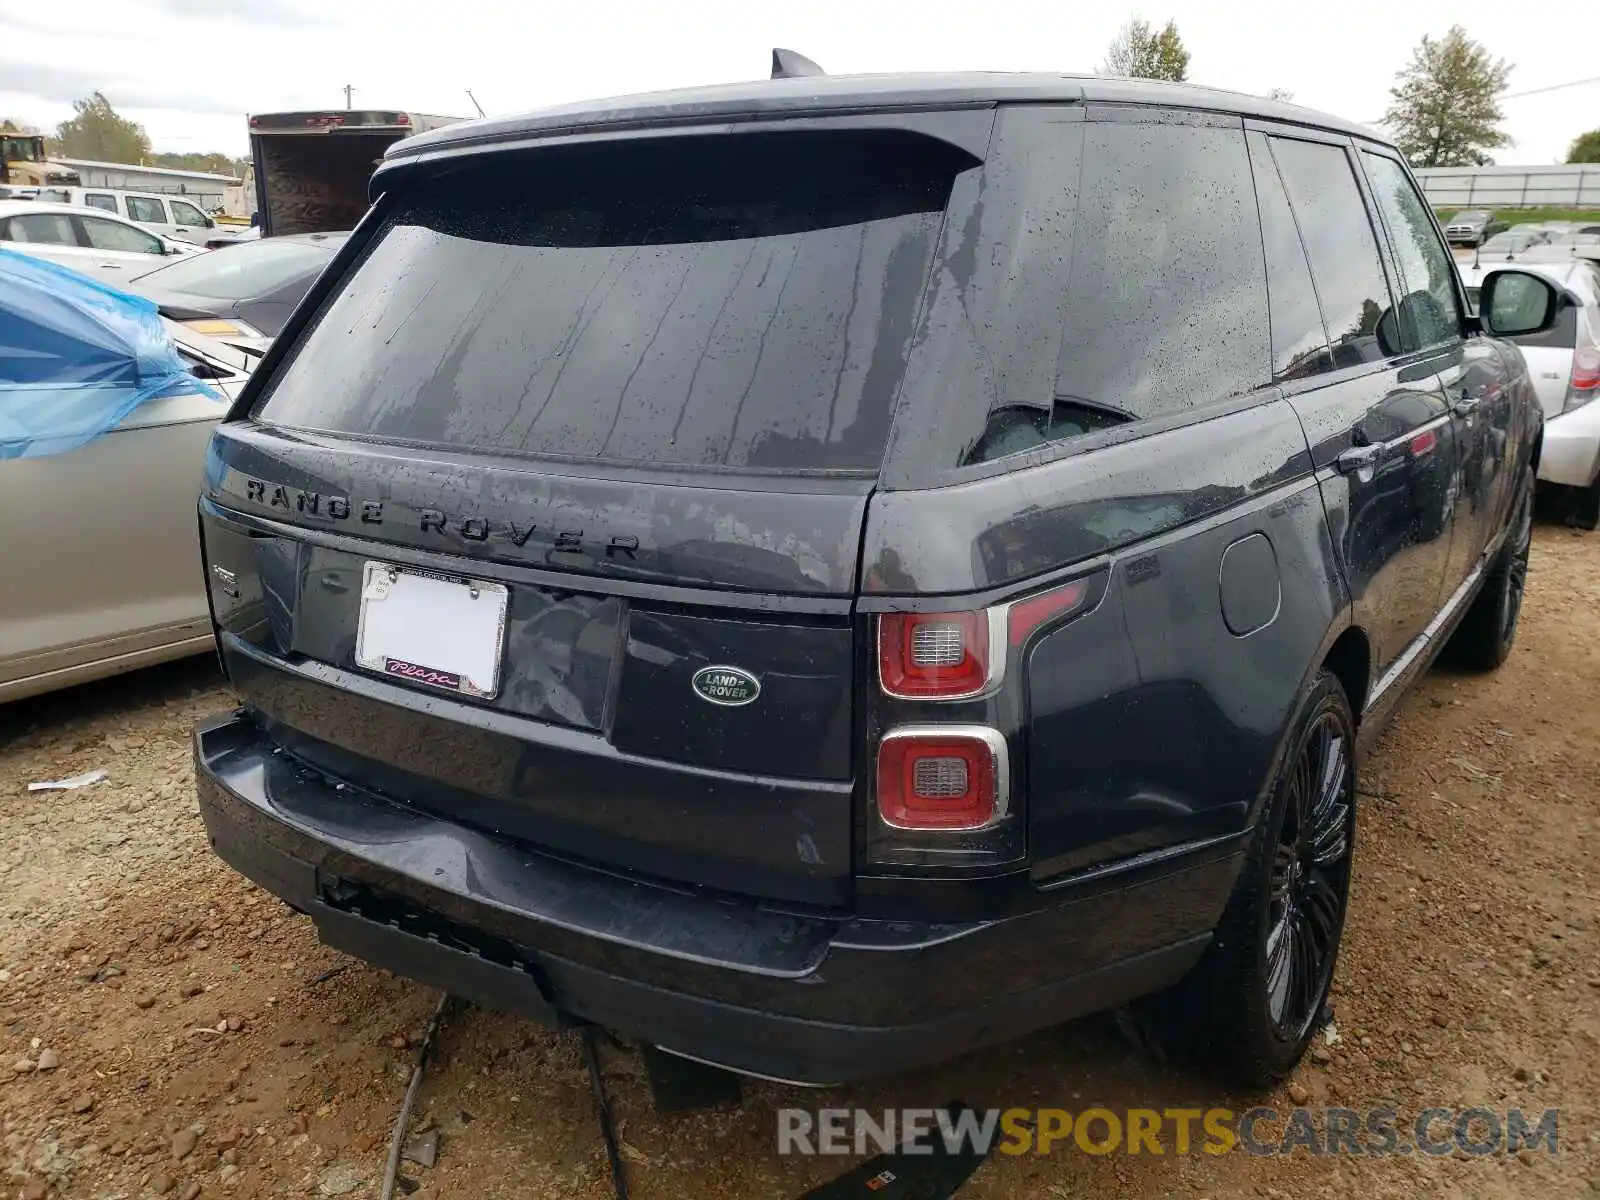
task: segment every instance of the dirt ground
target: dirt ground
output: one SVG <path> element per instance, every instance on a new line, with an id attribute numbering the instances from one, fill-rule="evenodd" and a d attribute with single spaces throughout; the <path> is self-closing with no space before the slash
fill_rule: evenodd
<path id="1" fill-rule="evenodd" d="M 1433 1157 L 1091 1155 L 991 1156 L 959 1194 L 961 1200 L 1019 1197 L 1578 1197 L 1600 1193 L 1600 535 L 1539 528 L 1523 625 L 1511 662 L 1490 678 L 1434 670 L 1406 702 L 1365 771 L 1353 901 L 1334 997 L 1339 1043 L 1321 1046 L 1288 1087 L 1269 1097 L 1234 1096 L 1134 1055 L 1103 1017 L 874 1085 L 817 1093 L 747 1083 L 742 1103 L 681 1116 L 656 1116 L 638 1056 L 612 1045 L 602 1053 L 633 1197 L 790 1198 L 843 1170 L 848 1162 L 776 1154 L 778 1107 L 937 1105 L 957 1096 L 977 1106 L 1130 1107 L 1292 1105 L 1394 1106 L 1405 1117 L 1428 1107 L 1559 1110 L 1559 1152 Z M 187 736 L 194 721 L 231 703 L 209 660 L 197 659 L 0 710 L 0 1195 L 118 1198 L 377 1194 L 392 1123 L 436 993 L 343 958 L 319 944 L 309 923 L 223 867 L 208 850 L 193 796 Z M 612 1195 L 579 1037 L 467 1008 L 447 1016 L 417 1103 L 417 1128 L 439 1132 L 435 1166 L 406 1165 L 415 1200 Z M 109 778 L 81 790 L 28 792 L 25 785 L 101 767 Z"/>

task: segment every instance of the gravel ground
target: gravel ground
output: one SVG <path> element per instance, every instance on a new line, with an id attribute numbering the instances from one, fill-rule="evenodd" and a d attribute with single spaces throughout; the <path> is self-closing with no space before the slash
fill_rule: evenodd
<path id="1" fill-rule="evenodd" d="M 1354 896 L 1334 997 L 1339 1043 L 1321 1046 L 1288 1087 L 1269 1097 L 1235 1096 L 1131 1054 L 1106 1019 L 1094 1019 L 929 1070 L 822 1094 L 747 1084 L 741 1104 L 672 1117 L 655 1115 L 637 1055 L 609 1046 L 603 1055 L 634 1197 L 794 1197 L 847 1165 L 775 1154 L 777 1107 L 929 1105 L 959 1097 L 979 1106 L 1131 1107 L 1292 1105 L 1394 1106 L 1406 1117 L 1431 1106 L 1560 1109 L 1559 1153 L 1387 1157 L 1147 1155 L 992 1156 L 960 1193 L 961 1200 L 1072 1196 L 1569 1197 L 1600 1195 L 1600 870 L 1600 648 L 1600 538 L 1540 527 L 1520 641 L 1510 663 L 1490 678 L 1434 670 L 1407 700 L 1365 773 Z M 209 853 L 194 802 L 187 736 L 194 721 L 231 703 L 209 660 L 200 659 L 0 709 L 0 1196 L 120 1198 L 377 1194 L 390 1128 L 436 994 L 323 949 L 308 922 L 226 869 Z M 417 1198 L 608 1197 L 611 1189 L 578 1038 L 471 1008 L 446 1019 L 417 1106 L 418 1128 L 438 1132 L 437 1164 L 406 1166 Z M 101 768 L 108 779 L 73 792 L 27 792 L 26 784 Z"/>

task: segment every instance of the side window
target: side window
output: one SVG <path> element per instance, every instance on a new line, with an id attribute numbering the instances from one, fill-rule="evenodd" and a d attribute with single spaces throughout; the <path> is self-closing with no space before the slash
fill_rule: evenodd
<path id="1" fill-rule="evenodd" d="M 109 194 L 99 193 L 84 193 L 83 202 L 85 206 L 116 214 L 117 208 L 115 197 Z"/>
<path id="2" fill-rule="evenodd" d="M 1381 360 L 1399 352 L 1399 345 L 1380 344 L 1380 320 L 1390 307 L 1390 297 L 1375 235 L 1346 150 L 1339 146 L 1275 137 L 1268 139 L 1303 238 L 1330 340 L 1334 369 Z"/>
<path id="3" fill-rule="evenodd" d="M 1274 381 L 1286 381 L 1309 377 L 1333 369 L 1327 334 L 1313 284 L 1302 240 L 1275 164 L 1262 134 L 1250 133 L 1248 139 L 1260 213 L 1267 272 Z"/>
<path id="4" fill-rule="evenodd" d="M 184 201 L 173 199 L 168 202 L 175 223 L 184 225 L 205 227 L 206 217 L 193 205 Z"/>
<path id="5" fill-rule="evenodd" d="M 164 252 L 160 240 L 151 234 L 118 221 L 113 221 L 98 217 L 85 217 L 80 219 L 91 246 L 98 250 L 144 253 L 160 255 Z"/>
<path id="6" fill-rule="evenodd" d="M 79 243 L 68 215 L 56 213 L 33 213 L 15 216 L 10 219 L 10 240 L 21 243 L 47 244 L 75 246 Z"/>
<path id="7" fill-rule="evenodd" d="M 125 198 L 129 218 L 135 221 L 160 224 L 167 224 L 166 208 L 160 200 L 144 197 L 128 196 Z"/>
<path id="8" fill-rule="evenodd" d="M 1462 338 L 1460 305 L 1455 288 L 1455 266 L 1435 231 L 1428 211 L 1398 161 L 1363 150 L 1362 160 L 1383 220 L 1388 229 L 1399 264 L 1405 294 L 1400 305 L 1401 333 L 1406 349 L 1426 349 Z"/>
<path id="9" fill-rule="evenodd" d="M 1240 128 L 1112 122 L 1092 122 L 1087 126 L 1063 338 L 1057 373 L 1056 401 L 1129 420 L 1160 417 L 1243 393 L 1268 383 L 1267 301 L 1257 211 L 1244 137 Z"/>
<path id="10" fill-rule="evenodd" d="M 1008 408 L 991 413 L 983 436 L 964 458 L 966 463 L 992 460 L 1129 421 L 1165 417 L 1267 385 L 1270 373 L 1266 291 L 1256 207 L 1243 133 L 1238 127 L 1112 121 L 1090 121 L 1086 127 L 1075 225 L 1065 254 L 1071 261 L 1052 409 Z"/>

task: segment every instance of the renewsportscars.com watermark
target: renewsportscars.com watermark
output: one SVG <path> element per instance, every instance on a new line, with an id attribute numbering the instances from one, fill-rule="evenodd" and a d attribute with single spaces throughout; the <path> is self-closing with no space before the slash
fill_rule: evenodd
<path id="1" fill-rule="evenodd" d="M 1391 1108 L 1298 1107 L 1283 1111 L 1261 1106 L 1239 1113 L 1223 1108 L 1105 1109 L 1012 1108 L 982 1110 L 950 1107 L 877 1110 L 784 1108 L 777 1111 L 777 1149 L 784 1155 L 865 1155 L 873 1153 L 988 1154 L 992 1149 L 1008 1155 L 1059 1153 L 1175 1155 L 1244 1153 L 1261 1156 L 1296 1154 L 1369 1156 L 1412 1155 L 1446 1156 L 1458 1150 L 1472 1156 L 1558 1150 L 1559 1109 L 1546 1109 L 1532 1118 L 1521 1110 L 1432 1107 L 1408 1117 Z"/>

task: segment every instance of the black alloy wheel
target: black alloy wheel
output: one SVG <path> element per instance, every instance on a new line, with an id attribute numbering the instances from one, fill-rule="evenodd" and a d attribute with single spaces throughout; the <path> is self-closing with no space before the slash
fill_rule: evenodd
<path id="1" fill-rule="evenodd" d="M 1306 1035 L 1320 1011 L 1332 976 L 1349 891 L 1353 773 L 1350 760 L 1350 741 L 1336 711 L 1326 710 L 1318 714 L 1304 735 L 1289 783 L 1287 805 L 1272 859 L 1265 953 L 1268 1014 L 1279 1037 L 1294 1043 Z"/>

